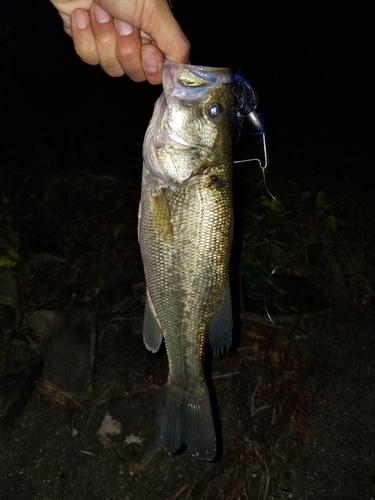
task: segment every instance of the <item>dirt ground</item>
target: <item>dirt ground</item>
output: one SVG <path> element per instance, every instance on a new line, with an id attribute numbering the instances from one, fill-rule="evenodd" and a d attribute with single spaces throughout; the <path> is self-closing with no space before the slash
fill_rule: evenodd
<path id="1" fill-rule="evenodd" d="M 116 327 L 106 327 L 97 332 L 93 394 L 88 400 L 80 403 L 75 396 L 50 386 L 42 379 L 14 426 L 1 441 L 0 500 L 131 499 L 258 499 L 285 499 L 354 500 L 375 498 L 374 406 L 372 397 L 375 366 L 375 322 L 358 312 L 332 308 L 316 316 L 295 318 L 293 323 L 276 327 L 260 325 L 244 313 L 242 320 L 242 341 L 236 352 L 212 362 L 212 375 L 221 440 L 218 459 L 212 463 L 198 461 L 187 452 L 172 456 L 162 448 L 159 430 L 167 368 L 166 353 L 153 355 L 144 348 L 137 311 L 134 307 L 129 319 L 123 318 Z"/>

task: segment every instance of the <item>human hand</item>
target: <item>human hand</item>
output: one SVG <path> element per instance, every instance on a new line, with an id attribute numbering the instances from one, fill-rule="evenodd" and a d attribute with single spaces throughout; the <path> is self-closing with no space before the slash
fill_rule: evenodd
<path id="1" fill-rule="evenodd" d="M 76 52 L 84 62 L 94 65 L 99 64 L 111 76 L 118 77 L 126 74 L 133 80 L 137 82 L 146 80 L 152 84 L 161 84 L 161 71 L 164 58 L 176 62 L 187 63 L 189 58 L 189 43 L 173 15 L 171 11 L 167 0 L 96 0 L 95 4 L 92 0 L 51 0 L 62 18 L 65 30 L 73 39 Z"/>

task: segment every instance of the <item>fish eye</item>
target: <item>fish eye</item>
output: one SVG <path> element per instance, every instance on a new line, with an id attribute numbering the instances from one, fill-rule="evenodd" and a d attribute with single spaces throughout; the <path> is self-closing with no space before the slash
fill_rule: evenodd
<path id="1" fill-rule="evenodd" d="M 223 111 L 223 108 L 221 104 L 216 102 L 215 102 L 208 104 L 207 110 L 208 116 L 212 118 L 217 118 L 221 116 Z"/>

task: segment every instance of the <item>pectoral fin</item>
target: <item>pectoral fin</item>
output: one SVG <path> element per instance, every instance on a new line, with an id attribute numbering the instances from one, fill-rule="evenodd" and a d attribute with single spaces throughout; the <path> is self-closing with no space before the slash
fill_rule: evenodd
<path id="1" fill-rule="evenodd" d="M 210 327 L 208 335 L 209 340 L 214 356 L 218 355 L 219 351 L 224 352 L 224 347 L 228 350 L 231 344 L 232 338 L 233 323 L 232 316 L 232 311 L 230 290 L 229 281 L 227 281 L 224 291 L 222 303 Z"/>
<path id="2" fill-rule="evenodd" d="M 153 221 L 155 229 L 157 230 L 164 241 L 169 242 L 172 240 L 172 227 L 170 210 L 168 200 L 164 188 L 160 187 L 159 189 L 151 194 L 151 201 Z"/>
<path id="3" fill-rule="evenodd" d="M 147 349 L 154 353 L 158 351 L 163 339 L 162 329 L 158 319 L 157 320 L 156 314 L 150 297 L 147 291 L 147 296 L 146 300 L 144 317 L 143 330 L 143 337 L 145 345 Z"/>

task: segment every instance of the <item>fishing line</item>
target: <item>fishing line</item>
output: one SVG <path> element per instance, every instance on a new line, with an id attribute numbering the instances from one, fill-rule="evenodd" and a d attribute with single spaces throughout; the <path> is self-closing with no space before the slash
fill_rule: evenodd
<path id="1" fill-rule="evenodd" d="M 266 291 L 268 283 L 271 279 L 272 277 L 275 273 L 279 266 L 278 264 L 272 271 L 270 275 L 268 277 L 266 281 L 265 279 L 265 284 L 263 294 L 263 298 L 264 306 L 267 316 L 272 324 L 275 326 L 275 323 L 272 318 L 271 315 L 267 306 L 267 302 Z"/>
<path id="2" fill-rule="evenodd" d="M 264 156 L 264 165 L 259 158 L 255 158 L 240 160 L 233 161 L 234 164 L 238 163 L 251 162 L 253 161 L 258 162 L 260 168 L 262 172 L 262 178 L 264 187 L 269 196 L 280 206 L 285 213 L 288 213 L 280 201 L 272 194 L 267 185 L 266 180 L 266 169 L 268 166 L 268 158 L 266 142 L 265 135 L 265 131 L 262 135 L 262 139 Z"/>
<path id="3" fill-rule="evenodd" d="M 233 163 L 241 163 L 254 161 L 258 162 L 260 168 L 262 172 L 263 184 L 265 189 L 268 194 L 283 210 L 286 213 L 284 206 L 281 203 L 270 191 L 267 185 L 265 172 L 268 165 L 268 155 L 265 131 L 266 131 L 262 115 L 258 109 L 258 97 L 251 85 L 245 78 L 238 74 L 234 74 L 233 81 L 235 100 L 235 104 L 233 110 L 233 117 L 235 133 L 236 138 L 235 142 L 238 142 L 245 121 L 250 126 L 251 130 L 244 129 L 248 134 L 261 136 L 263 147 L 263 161 L 258 158 L 254 158 L 234 161 Z"/>
<path id="4" fill-rule="evenodd" d="M 268 194 L 282 209 L 286 214 L 287 212 L 281 202 L 269 191 L 266 181 L 266 169 L 268 166 L 268 154 L 266 141 L 264 120 L 258 108 L 258 97 L 249 82 L 243 77 L 236 73 L 233 78 L 233 82 L 235 98 L 235 104 L 233 110 L 233 118 L 235 134 L 235 143 L 239 140 L 244 123 L 250 126 L 251 130 L 244 129 L 248 134 L 261 136 L 263 147 L 263 161 L 258 158 L 253 158 L 235 161 L 232 163 L 258 162 L 260 168 L 262 172 L 263 184 L 265 189 Z M 268 285 L 279 266 L 276 266 L 265 281 L 263 295 L 264 307 L 268 318 L 273 325 L 275 325 L 267 305 L 267 297 L 266 293 Z"/>

